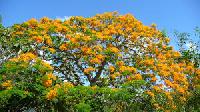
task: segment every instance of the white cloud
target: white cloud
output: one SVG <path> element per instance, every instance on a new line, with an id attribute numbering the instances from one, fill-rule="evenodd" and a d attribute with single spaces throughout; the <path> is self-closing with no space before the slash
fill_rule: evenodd
<path id="1" fill-rule="evenodd" d="M 70 16 L 66 16 L 62 17 L 56 17 L 56 19 L 58 19 L 62 21 L 68 20 L 72 17 Z"/>

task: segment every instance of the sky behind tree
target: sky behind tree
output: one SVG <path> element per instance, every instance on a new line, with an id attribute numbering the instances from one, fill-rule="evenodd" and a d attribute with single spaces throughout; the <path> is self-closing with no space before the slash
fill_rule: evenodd
<path id="1" fill-rule="evenodd" d="M 195 27 L 200 25 L 200 0 L 0 0 L 0 14 L 3 20 L 2 21 L 4 26 L 10 26 L 16 23 L 21 23 L 31 18 L 36 18 L 38 19 L 46 16 L 53 19 L 58 18 L 62 18 L 72 16 L 81 16 L 88 17 L 93 16 L 100 13 L 108 12 L 117 11 L 121 14 L 131 13 L 133 15 L 145 25 L 149 25 L 155 22 L 160 30 L 164 29 L 168 32 L 169 36 L 172 36 L 174 30 L 177 30 L 181 32 L 192 32 Z M 173 45 L 173 40 L 172 43 Z"/>

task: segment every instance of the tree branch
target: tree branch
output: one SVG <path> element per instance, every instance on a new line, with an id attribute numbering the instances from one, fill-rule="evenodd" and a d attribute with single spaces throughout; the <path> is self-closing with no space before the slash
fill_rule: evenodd
<path id="1" fill-rule="evenodd" d="M 100 66 L 98 71 L 96 75 L 92 80 L 91 82 L 93 83 L 91 83 L 92 85 L 95 84 L 98 79 L 101 75 L 102 71 L 103 70 L 105 65 L 106 65 L 106 61 L 105 60 L 102 62 L 102 66 Z"/>

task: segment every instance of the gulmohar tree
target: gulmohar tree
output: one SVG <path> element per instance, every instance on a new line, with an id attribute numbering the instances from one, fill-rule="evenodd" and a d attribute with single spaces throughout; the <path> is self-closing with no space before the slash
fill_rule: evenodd
<path id="1" fill-rule="evenodd" d="M 181 54 L 173 49 L 169 44 L 169 38 L 157 29 L 155 24 L 148 26 L 144 25 L 130 14 L 122 15 L 114 12 L 101 14 L 88 18 L 76 16 L 64 21 L 58 20 L 53 20 L 46 17 L 39 20 L 31 19 L 21 24 L 16 24 L 9 28 L 9 32 L 5 33 L 1 35 L 1 46 L 5 55 L 1 60 L 3 60 L 0 70 L 1 80 L 1 90 L 0 94 L 4 94 L 9 91 L 14 94 L 14 90 L 21 90 L 21 99 L 32 98 L 36 98 L 35 103 L 29 102 L 27 108 L 45 108 L 32 105 L 43 104 L 53 111 L 103 111 L 143 111 L 184 111 L 187 100 L 190 95 L 189 88 L 198 86 L 200 83 L 193 83 L 193 79 L 199 80 L 200 73 L 200 69 L 194 67 L 194 63 L 185 60 L 181 58 Z M 3 105 L 2 108 L 7 108 L 9 104 Z M 5 57 L 14 57 L 10 59 Z M 4 103 L 9 100 L 2 101 Z"/>

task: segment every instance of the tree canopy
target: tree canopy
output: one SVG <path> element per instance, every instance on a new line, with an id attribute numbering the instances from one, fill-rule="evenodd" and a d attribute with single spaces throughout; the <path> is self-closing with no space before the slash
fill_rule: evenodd
<path id="1" fill-rule="evenodd" d="M 41 103 L 45 105 L 51 105 L 49 108 L 58 110 L 66 109 L 72 112 L 74 107 L 78 110 L 87 109 L 82 111 L 118 111 L 126 109 L 130 111 L 135 109 L 147 111 L 154 110 L 160 111 L 167 110 L 183 111 L 187 100 L 191 94 L 190 91 L 198 87 L 200 75 L 200 69 L 194 66 L 193 62 L 189 60 L 183 59 L 181 53 L 175 50 L 169 44 L 170 39 L 163 33 L 157 29 L 155 24 L 148 26 L 144 25 L 131 14 L 121 15 L 115 12 L 110 13 L 106 13 L 87 18 L 76 16 L 63 21 L 56 19 L 55 20 L 44 17 L 39 20 L 31 19 L 21 24 L 16 24 L 8 28 L 1 26 L 0 45 L 2 54 L 0 57 L 0 78 L 1 90 L 0 95 L 2 108 L 11 110 L 13 106 L 9 107 L 10 103 L 6 104 L 13 94 L 20 94 L 20 98 L 25 100 L 33 98 L 40 99 L 34 102 L 29 102 L 27 108 L 37 105 Z M 102 107 L 100 106 L 103 102 L 102 98 L 106 101 Z M 82 95 L 88 98 L 85 99 L 77 95 Z M 6 98 L 1 96 L 9 93 Z M 113 108 L 117 105 L 121 105 L 119 108 Z M 95 100 L 102 102 L 98 104 Z M 76 96 L 79 100 L 75 101 Z M 55 102 L 52 104 L 46 102 Z M 114 110 L 105 110 L 110 108 Z M 62 103 L 62 107 L 58 105 Z M 22 109 L 23 106 L 18 106 Z M 98 107 L 103 109 L 98 110 Z M 110 107 L 107 106 L 111 103 Z M 18 107 L 13 108 L 17 109 Z"/>

